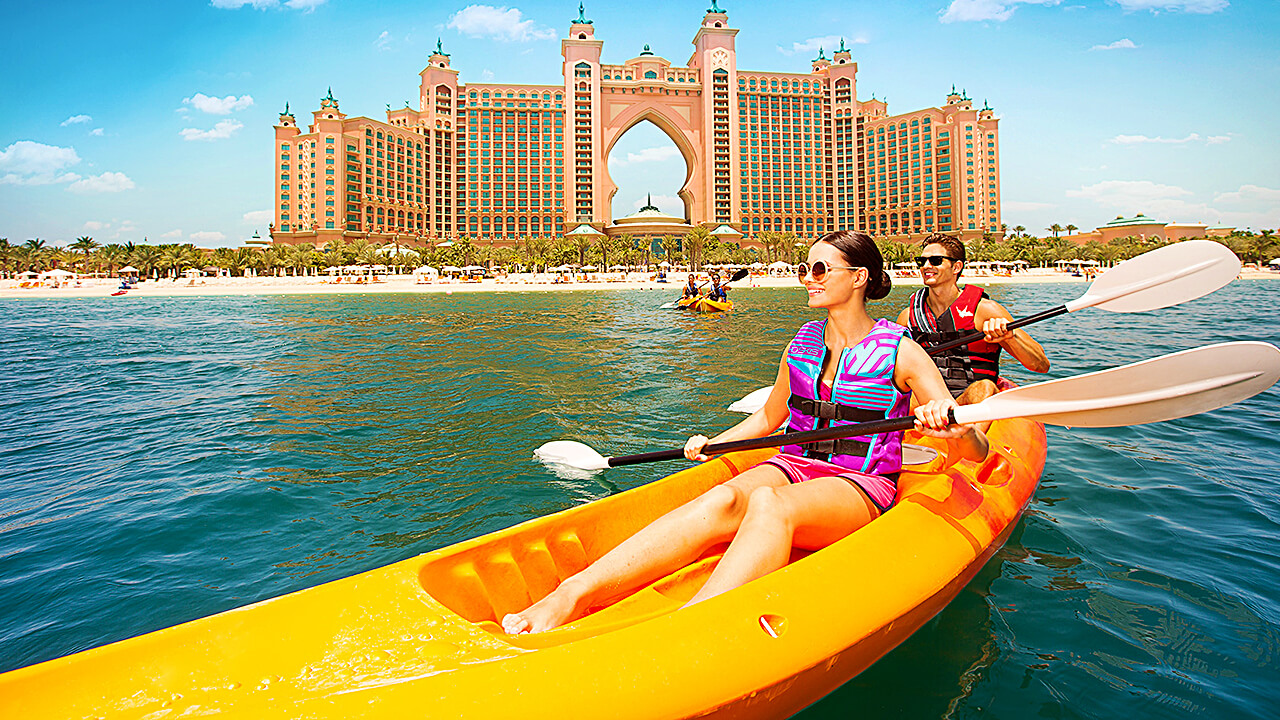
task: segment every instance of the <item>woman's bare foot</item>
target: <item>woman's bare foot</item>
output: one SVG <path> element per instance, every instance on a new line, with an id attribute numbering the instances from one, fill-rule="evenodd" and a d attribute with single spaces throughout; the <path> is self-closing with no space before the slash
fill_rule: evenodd
<path id="1" fill-rule="evenodd" d="M 520 613 L 507 614 L 502 620 L 502 627 L 507 634 L 516 634 L 542 632 L 558 627 L 571 619 L 575 613 L 576 607 L 571 598 L 564 597 L 567 593 L 561 592 L 562 586 Z"/>

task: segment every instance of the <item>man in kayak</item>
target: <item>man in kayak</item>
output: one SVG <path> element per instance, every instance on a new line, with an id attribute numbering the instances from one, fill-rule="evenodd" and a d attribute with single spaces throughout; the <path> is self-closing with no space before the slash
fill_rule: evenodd
<path id="1" fill-rule="evenodd" d="M 713 270 L 710 274 L 711 284 L 712 286 L 708 295 L 709 299 L 721 302 L 727 302 L 727 296 L 728 284 L 721 284 L 719 273 Z"/>
<path id="2" fill-rule="evenodd" d="M 571 621 L 591 607 L 647 583 L 697 559 L 711 546 L 728 542 L 726 552 L 688 605 L 706 600 L 780 568 L 787 564 L 792 548 L 820 549 L 850 534 L 893 506 L 897 493 L 897 477 L 902 465 L 900 432 L 783 447 L 783 452 L 742 473 L 649 524 L 523 611 L 506 615 L 501 623 L 507 633 L 542 632 Z M 916 417 L 916 427 L 929 436 L 954 439 L 962 456 L 975 461 L 986 457 L 988 444 L 984 433 L 969 425 L 948 425 L 948 411 L 956 405 L 934 363 L 903 327 L 887 320 L 872 320 L 866 309 L 866 300 L 886 297 L 892 285 L 874 241 L 863 233 L 844 231 L 825 235 L 813 245 L 798 274 L 807 291 L 809 307 L 826 310 L 826 318 L 805 324 L 784 352 L 771 393 L 761 409 L 713 439 L 694 434 L 684 446 L 687 458 L 705 462 L 702 450 L 707 444 L 766 436 L 786 425 L 791 432 L 884 418 Z M 909 398 L 915 395 L 922 403 L 909 411 Z"/>
<path id="3" fill-rule="evenodd" d="M 911 329 L 912 336 L 925 350 L 981 329 L 984 338 L 933 357 L 943 376 L 951 393 L 962 404 L 978 403 L 996 393 L 1001 349 L 1005 349 L 1032 372 L 1047 372 L 1050 364 L 1042 347 L 1022 329 L 1009 330 L 1007 326 L 1012 317 L 1005 308 L 993 300 L 977 285 L 968 285 L 961 289 L 958 283 L 965 264 L 966 253 L 964 244 L 951 236 L 935 233 L 926 238 L 920 255 L 915 260 L 925 287 L 913 293 L 907 307 L 900 312 L 896 322 Z"/>

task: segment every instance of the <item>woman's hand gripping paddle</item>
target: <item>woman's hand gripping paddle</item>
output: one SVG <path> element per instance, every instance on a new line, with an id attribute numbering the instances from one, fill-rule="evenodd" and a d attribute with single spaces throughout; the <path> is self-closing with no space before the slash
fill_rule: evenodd
<path id="1" fill-rule="evenodd" d="M 735 282 L 745 278 L 748 274 L 748 269 L 744 268 L 737 271 L 727 279 L 726 283 Z M 673 309 L 679 306 L 676 301 L 661 304 L 661 309 Z M 708 284 L 711 281 L 709 280 L 700 284 L 697 289 L 700 290 Z"/>
<path id="2" fill-rule="evenodd" d="M 1222 244 L 1209 240 L 1193 240 L 1173 244 L 1142 254 L 1121 263 L 1099 275 L 1083 296 L 1058 307 L 1010 322 L 1007 327 L 1011 330 L 1084 308 L 1093 307 L 1115 312 L 1138 312 L 1173 306 L 1208 294 L 1228 284 L 1238 276 L 1242 265 L 1236 255 Z M 985 333 L 977 331 L 951 341 L 926 348 L 931 356 L 983 339 Z"/>
<path id="3" fill-rule="evenodd" d="M 1266 390 L 1280 379 L 1280 349 L 1263 342 L 1235 342 L 1206 346 L 1111 369 L 1030 385 L 1002 392 L 982 402 L 956 408 L 951 415 L 954 422 L 965 424 L 1023 417 L 1049 424 L 1077 427 L 1109 427 L 1153 423 L 1187 416 L 1230 405 Z M 904 430 L 914 427 L 914 418 L 907 417 L 714 444 L 704 447 L 704 454 L 715 455 L 733 451 L 796 444 Z M 604 457 L 586 445 L 572 441 L 553 441 L 538 448 L 534 455 L 546 464 L 558 464 L 586 470 L 684 458 L 683 448 L 616 457 Z"/>

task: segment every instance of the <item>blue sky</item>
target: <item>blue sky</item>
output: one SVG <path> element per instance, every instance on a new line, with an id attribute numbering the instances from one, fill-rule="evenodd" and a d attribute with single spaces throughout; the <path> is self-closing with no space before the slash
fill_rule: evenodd
<path id="1" fill-rule="evenodd" d="M 385 108 L 416 98 L 417 77 L 439 36 L 463 82 L 559 82 L 559 40 L 577 14 L 577 2 L 518 2 L 507 4 L 332 0 L 169 0 L 162 2 L 98 2 L 8 2 L 0 6 L 8 70 L 0 75 L 0 235 L 17 244 L 38 236 L 57 246 L 87 234 L 102 242 L 192 242 L 205 247 L 236 246 L 256 230 L 265 235 L 271 203 L 272 127 L 286 100 L 303 123 L 331 86 L 345 113 L 384 119 Z M 1181 0 L 966 0 L 896 3 L 819 0 L 797 3 L 725 1 L 742 69 L 806 72 L 817 48 L 845 39 L 859 65 L 859 96 L 887 98 L 891 114 L 940 104 L 953 83 L 979 102 L 988 101 L 1001 119 L 1004 221 L 1040 232 L 1054 222 L 1086 228 L 1140 212 L 1166 221 L 1220 223 L 1256 229 L 1280 227 L 1280 134 L 1272 128 L 1280 114 L 1280 56 L 1275 51 L 1280 5 L 1275 1 Z M 607 62 L 625 62 L 649 43 L 655 53 L 683 66 L 692 50 L 690 42 L 709 0 L 690 2 L 586 3 Z M 674 196 L 684 176 L 683 162 L 664 135 L 644 124 L 623 137 L 612 153 L 610 171 L 621 187 L 613 212 L 629 214 L 649 192 L 662 209 L 679 212 Z"/>

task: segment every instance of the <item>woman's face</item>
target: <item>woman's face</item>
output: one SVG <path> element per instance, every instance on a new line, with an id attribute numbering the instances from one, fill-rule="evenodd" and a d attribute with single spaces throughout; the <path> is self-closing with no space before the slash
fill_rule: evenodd
<path id="1" fill-rule="evenodd" d="M 808 306 L 815 308 L 829 308 L 836 307 L 855 300 L 862 304 L 868 272 L 866 268 L 840 269 L 848 265 L 848 261 L 836 247 L 828 243 L 820 241 L 811 246 L 808 255 L 808 263 L 811 268 L 815 262 L 822 261 L 828 269 L 822 281 L 815 280 L 811 271 L 801 280 L 808 294 Z"/>

